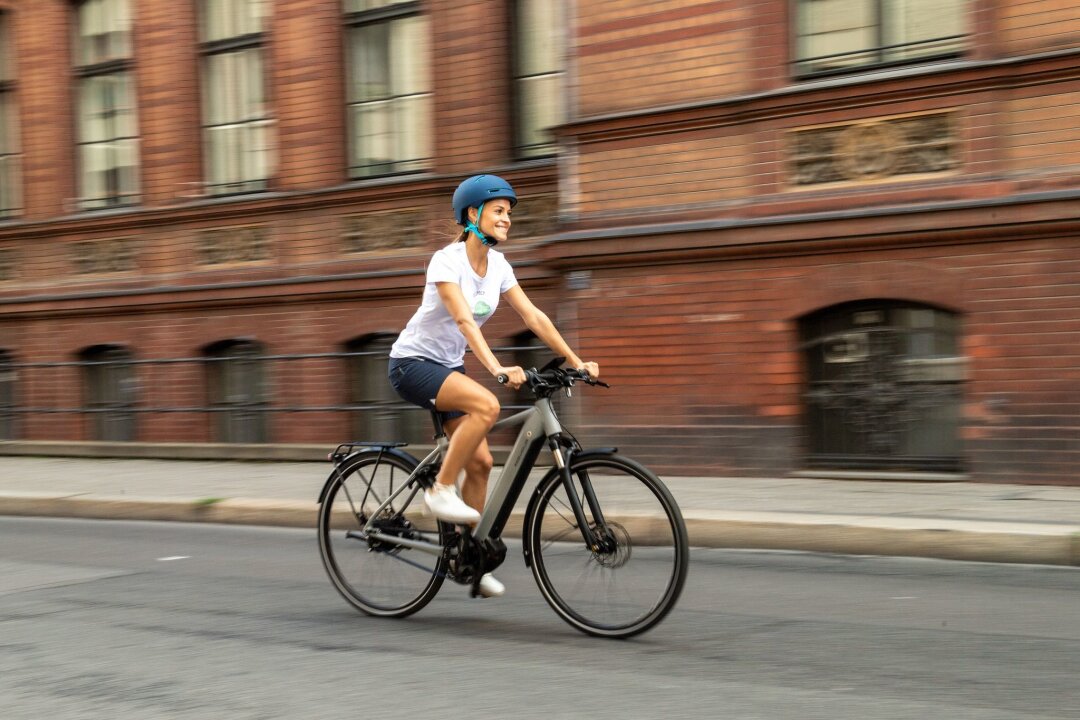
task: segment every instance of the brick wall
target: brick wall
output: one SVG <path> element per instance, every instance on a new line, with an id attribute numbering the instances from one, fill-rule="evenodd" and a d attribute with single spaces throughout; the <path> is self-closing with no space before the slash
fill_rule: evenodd
<path id="1" fill-rule="evenodd" d="M 556 320 L 583 356 L 599 361 L 614 390 L 585 392 L 566 407 L 570 425 L 589 444 L 617 444 L 668 471 L 763 475 L 803 468 L 805 367 L 797 336 L 799 317 L 839 303 L 872 298 L 907 299 L 958 312 L 967 367 L 962 428 L 966 466 L 979 480 L 1075 482 L 1080 380 L 1080 273 L 1075 216 L 1024 194 L 1078 189 L 1076 46 L 1080 47 L 1070 1 L 974 2 L 972 63 L 951 68 L 798 84 L 789 78 L 789 4 L 786 0 L 574 3 L 569 74 L 573 120 L 559 132 L 569 153 L 555 161 L 514 163 L 507 3 L 429 1 L 435 119 L 433 172 L 352 183 L 345 180 L 344 31 L 339 0 L 277 0 L 268 32 L 267 68 L 277 153 L 274 194 L 208 201 L 188 191 L 202 181 L 198 46 L 191 3 L 138 2 L 136 42 L 143 205 L 130 211 L 74 215 L 75 161 L 68 4 L 61 0 L 9 4 L 15 14 L 27 221 L 0 225 L 0 249 L 14 253 L 14 277 L 0 281 L 0 346 L 24 362 L 70 361 L 86 346 L 124 344 L 140 359 L 194 357 L 220 339 L 251 338 L 278 354 L 340 351 L 351 338 L 400 330 L 418 302 L 425 258 L 453 236 L 448 197 L 462 174 L 491 169 L 511 177 L 523 198 L 517 217 L 526 218 L 533 198 L 559 194 L 562 225 L 506 248 L 531 296 Z M 944 112 L 953 114 L 957 164 L 942 172 L 902 177 L 878 176 L 802 185 L 792 181 L 794 133 Z M 276 404 L 339 404 L 347 398 L 341 360 L 275 362 L 270 380 Z M 147 365 L 139 367 L 142 402 L 158 406 L 194 406 L 206 402 L 205 369 L 196 365 Z M 332 442 L 352 433 L 343 414 L 274 414 L 270 436 L 277 442 Z M 69 367 L 20 385 L 21 403 L 67 408 L 82 401 L 79 371 Z M 197 414 L 141 415 L 139 439 L 210 441 L 213 427 Z M 254 227 L 265 234 L 257 257 L 234 255 L 207 262 L 203 233 Z M 26 438 L 85 439 L 87 424 L 75 415 L 37 415 L 22 426 Z M 504 344 L 523 328 L 506 308 L 485 330 L 493 344 Z M 996 199 L 1012 201 L 944 214 L 939 205 Z M 369 234 L 358 249 L 347 244 L 358 216 Z M 1001 58 L 1044 50 L 1063 52 L 1002 64 Z M 675 221 L 699 221 L 704 227 L 671 232 Z"/>
<path id="2" fill-rule="evenodd" d="M 611 270 L 594 273 L 590 288 L 567 297 L 576 304 L 582 354 L 599 361 L 613 390 L 589 394 L 579 435 L 597 444 L 628 444 L 643 460 L 668 466 L 678 456 L 678 472 L 753 475 L 788 472 L 803 467 L 802 422 L 806 374 L 798 343 L 798 320 L 811 312 L 845 302 L 873 298 L 907 300 L 949 310 L 959 315 L 963 353 L 968 359 L 969 380 L 963 386 L 962 438 L 969 471 L 980 480 L 1073 483 L 1080 456 L 1080 238 L 841 253 L 826 256 L 788 257 Z"/>
<path id="3" fill-rule="evenodd" d="M 1001 4 L 999 25 L 1003 43 L 1009 53 L 1034 52 L 1059 48 L 1076 47 L 1080 42 L 1080 7 L 1072 0 L 1011 0 Z"/>
<path id="4" fill-rule="evenodd" d="M 713 98 L 743 92 L 752 87 L 751 73 L 753 28 L 752 5 L 726 0 L 704 2 L 666 2 L 576 3 L 574 50 L 579 84 L 577 103 L 578 113 L 585 116 L 616 111 Z"/>
<path id="5" fill-rule="evenodd" d="M 1049 91 L 1043 87 L 1025 88 L 1017 92 L 1007 105 L 1007 120 L 1003 129 L 1009 168 L 1019 172 L 1058 169 L 1075 171 L 1080 165 L 1080 132 L 1076 131 L 1080 123 L 1080 81 L 1073 81 L 1074 88 L 1059 88 L 1065 92 Z"/>

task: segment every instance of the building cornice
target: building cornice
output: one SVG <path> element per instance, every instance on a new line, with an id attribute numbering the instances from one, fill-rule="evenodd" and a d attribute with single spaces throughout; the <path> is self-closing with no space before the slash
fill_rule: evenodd
<path id="1" fill-rule="evenodd" d="M 989 90 L 1006 89 L 1080 79 L 1080 47 L 1065 50 L 990 60 L 957 60 L 905 68 L 869 72 L 859 75 L 802 82 L 774 90 L 730 96 L 713 100 L 582 117 L 555 129 L 562 142 L 583 144 L 635 137 L 658 135 L 786 118 L 816 115 L 826 111 L 850 111 L 900 102 L 904 100 L 944 98 Z"/>
<path id="2" fill-rule="evenodd" d="M 1072 236 L 1080 236 L 1080 189 L 1072 188 L 991 198 L 753 217 L 739 217 L 630 225 L 569 231 L 557 234 L 538 246 L 539 257 L 547 264 L 562 269 L 616 265 L 643 265 L 727 258 L 821 254 L 888 247 L 970 243 Z"/>

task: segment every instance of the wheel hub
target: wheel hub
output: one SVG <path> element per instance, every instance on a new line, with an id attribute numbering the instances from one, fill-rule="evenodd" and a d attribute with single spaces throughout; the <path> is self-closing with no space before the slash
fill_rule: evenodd
<path id="1" fill-rule="evenodd" d="M 593 550 L 593 557 L 601 566 L 614 569 L 624 566 L 629 560 L 632 554 L 632 544 L 629 533 L 623 525 L 613 522 L 608 522 L 603 530 L 594 527 L 593 531 L 600 536 L 598 547 Z"/>

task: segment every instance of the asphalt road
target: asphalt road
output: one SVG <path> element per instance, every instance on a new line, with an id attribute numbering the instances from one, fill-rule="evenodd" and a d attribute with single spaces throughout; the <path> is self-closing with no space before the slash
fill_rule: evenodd
<path id="1" fill-rule="evenodd" d="M 88 718 L 394 718 L 431 716 L 568 718 L 907 719 L 921 718 L 978 719 L 1080 718 L 1077 670 L 1080 666 L 1080 570 L 1056 567 L 989 565 L 945 561 L 695 550 L 689 580 L 678 609 L 654 631 L 628 642 L 587 638 L 560 621 L 541 599 L 515 546 L 498 576 L 510 587 L 504 599 L 470 601 L 464 588 L 449 583 L 430 606 L 407 621 L 369 619 L 348 607 L 324 577 L 312 531 L 226 526 L 0 518 L 0 716 L 6 720 Z"/>

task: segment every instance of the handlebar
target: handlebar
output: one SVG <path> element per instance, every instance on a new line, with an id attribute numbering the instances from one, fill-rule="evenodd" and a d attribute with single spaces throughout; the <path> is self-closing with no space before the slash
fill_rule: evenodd
<path id="1" fill-rule="evenodd" d="M 562 388 L 572 388 L 576 382 L 581 382 L 593 386 L 609 388 L 608 384 L 592 377 L 583 370 L 550 367 L 542 370 L 538 370 L 534 368 L 525 370 L 526 383 L 536 395 L 549 394 L 553 391 Z M 508 375 L 500 373 L 497 377 L 499 383 L 504 384 L 508 383 Z"/>

